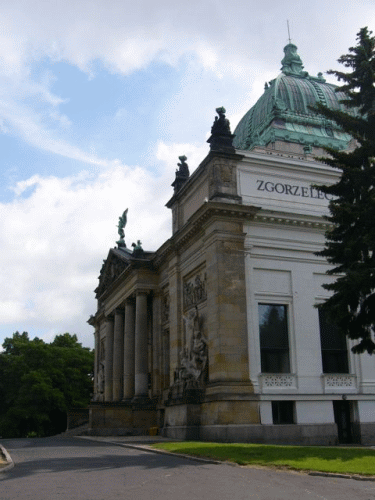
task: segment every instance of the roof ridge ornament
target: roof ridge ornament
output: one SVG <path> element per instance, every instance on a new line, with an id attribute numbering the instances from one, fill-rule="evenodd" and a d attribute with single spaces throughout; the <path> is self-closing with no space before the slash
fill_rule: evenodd
<path id="1" fill-rule="evenodd" d="M 304 67 L 301 59 L 297 52 L 297 46 L 292 43 L 288 43 L 284 48 L 285 55 L 281 62 L 282 66 L 281 71 L 286 75 L 305 77 L 309 76 L 308 72 L 302 70 Z"/>

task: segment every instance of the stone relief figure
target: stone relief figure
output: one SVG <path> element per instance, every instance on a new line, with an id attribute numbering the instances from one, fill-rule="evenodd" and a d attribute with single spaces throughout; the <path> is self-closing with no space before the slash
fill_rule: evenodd
<path id="1" fill-rule="evenodd" d="M 180 362 L 175 374 L 175 382 L 178 382 L 191 380 L 196 382 L 201 381 L 207 364 L 208 352 L 207 342 L 202 333 L 202 319 L 199 314 L 197 305 L 194 310 L 184 317 L 185 327 L 185 335 L 186 343 L 180 353 Z"/>
<path id="2" fill-rule="evenodd" d="M 202 280 L 200 273 L 192 280 L 188 282 L 184 283 L 183 291 L 183 295 L 184 307 L 187 308 L 200 302 L 206 299 L 207 296 L 206 291 L 206 275 L 205 273 Z"/>
<path id="3" fill-rule="evenodd" d="M 168 293 L 167 293 L 163 296 L 162 303 L 162 320 L 163 322 L 167 322 L 169 321 L 170 303 L 170 298 Z"/>
<path id="4" fill-rule="evenodd" d="M 99 396 L 104 395 L 105 379 L 105 361 L 101 361 L 99 365 L 98 375 L 97 382 L 97 392 Z"/>
<path id="5" fill-rule="evenodd" d="M 128 207 L 119 218 L 118 226 L 118 233 L 120 237 L 120 239 L 116 242 L 119 248 L 121 247 L 126 248 L 125 239 L 124 241 L 125 234 L 124 229 L 127 223 L 127 217 Z"/>

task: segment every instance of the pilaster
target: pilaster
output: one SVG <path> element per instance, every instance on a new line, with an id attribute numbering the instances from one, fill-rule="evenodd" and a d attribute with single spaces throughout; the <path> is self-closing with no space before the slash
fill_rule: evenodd
<path id="1" fill-rule="evenodd" d="M 114 321 L 112 317 L 107 317 L 106 322 L 106 333 L 105 348 L 106 352 L 105 367 L 105 393 L 104 398 L 106 402 L 111 402 L 113 399 L 113 349 L 114 327 Z"/>
<path id="2" fill-rule="evenodd" d="M 114 316 L 114 325 L 113 358 L 113 401 L 120 401 L 122 398 L 122 391 L 123 369 L 123 354 L 124 332 L 124 311 L 116 308 Z"/>
<path id="3" fill-rule="evenodd" d="M 131 400 L 134 396 L 134 387 L 135 365 L 135 304 L 133 299 L 127 299 L 125 303 L 125 326 L 124 349 L 124 370 L 123 393 L 124 400 Z"/>
<path id="4" fill-rule="evenodd" d="M 147 330 L 147 291 L 137 291 L 136 296 L 135 327 L 135 391 L 134 398 L 139 399 L 148 398 L 148 359 Z"/>

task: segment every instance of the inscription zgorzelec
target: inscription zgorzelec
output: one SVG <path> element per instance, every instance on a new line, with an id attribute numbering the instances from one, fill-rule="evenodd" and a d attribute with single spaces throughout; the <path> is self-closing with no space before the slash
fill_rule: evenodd
<path id="1" fill-rule="evenodd" d="M 299 197 L 330 200 L 334 199 L 332 195 L 326 194 L 314 187 L 310 185 L 309 187 L 298 185 L 293 185 L 285 183 L 278 182 L 276 183 L 271 181 L 257 180 L 257 190 L 260 191 L 270 192 L 268 193 L 275 192 L 281 194 Z"/>

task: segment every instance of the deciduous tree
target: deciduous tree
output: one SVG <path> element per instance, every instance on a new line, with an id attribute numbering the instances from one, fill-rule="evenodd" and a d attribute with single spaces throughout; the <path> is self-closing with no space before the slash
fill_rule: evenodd
<path id="1" fill-rule="evenodd" d="M 27 332 L 15 332 L 11 338 L 5 338 L 3 345 L 4 351 L 0 353 L 0 434 L 4 437 L 21 437 L 33 432 L 40 436 L 49 435 L 64 431 L 66 427 L 66 411 L 73 407 L 83 407 L 88 404 L 92 388 L 93 352 L 88 348 L 84 348 L 78 341 L 76 335 L 65 334 L 56 336 L 51 345 L 38 338 L 30 340 Z"/>

